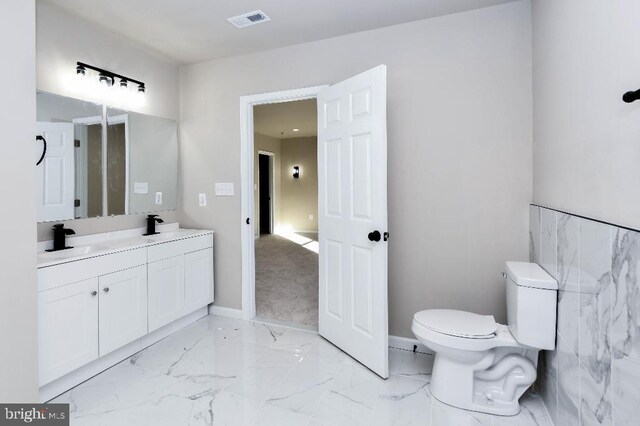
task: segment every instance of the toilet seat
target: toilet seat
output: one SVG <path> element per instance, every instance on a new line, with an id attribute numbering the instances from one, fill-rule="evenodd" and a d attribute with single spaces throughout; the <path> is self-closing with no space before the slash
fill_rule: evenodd
<path id="1" fill-rule="evenodd" d="M 484 351 L 498 347 L 525 347 L 517 342 L 509 330 L 508 326 L 496 323 L 492 316 L 485 316 L 462 311 L 442 310 L 427 310 L 416 313 L 413 320 L 412 331 L 426 346 L 435 351 L 442 347 L 470 351 Z M 458 321 L 443 322 L 448 318 L 454 318 Z M 470 324 L 477 320 L 478 326 Z M 487 334 L 487 330 L 494 330 L 493 333 Z M 461 325 L 464 320 L 465 328 Z M 435 319 L 435 322 L 430 321 Z"/>
<path id="2" fill-rule="evenodd" d="M 495 337 L 497 326 L 493 316 L 489 315 L 481 315 L 464 311 L 445 309 L 434 309 L 421 311 L 415 314 L 414 320 L 425 327 L 439 333 L 445 334 L 456 337 L 475 339 L 487 339 Z"/>

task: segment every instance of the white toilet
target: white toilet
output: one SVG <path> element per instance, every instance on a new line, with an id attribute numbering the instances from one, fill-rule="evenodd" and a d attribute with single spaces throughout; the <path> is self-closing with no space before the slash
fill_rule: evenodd
<path id="1" fill-rule="evenodd" d="M 517 415 L 520 410 L 518 399 L 536 379 L 538 351 L 542 349 L 551 350 L 555 347 L 556 324 L 557 282 L 537 264 L 521 262 L 506 262 L 506 286 L 508 326 L 497 324 L 492 316 L 482 315 L 462 311 L 439 309 L 421 311 L 414 315 L 412 331 L 423 344 L 435 352 L 435 358 L 430 386 L 431 394 L 440 401 L 453 406 L 473 411 L 501 415 Z"/>

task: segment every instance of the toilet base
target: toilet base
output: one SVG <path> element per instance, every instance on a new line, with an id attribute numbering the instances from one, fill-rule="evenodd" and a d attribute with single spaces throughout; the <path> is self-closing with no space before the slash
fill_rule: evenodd
<path id="1" fill-rule="evenodd" d="M 490 350 L 477 352 L 453 350 L 436 351 L 430 387 L 431 394 L 438 400 L 448 405 L 471 411 L 504 416 L 517 415 L 520 411 L 519 399 L 535 380 L 536 372 L 537 350 L 509 347 L 499 347 Z"/>

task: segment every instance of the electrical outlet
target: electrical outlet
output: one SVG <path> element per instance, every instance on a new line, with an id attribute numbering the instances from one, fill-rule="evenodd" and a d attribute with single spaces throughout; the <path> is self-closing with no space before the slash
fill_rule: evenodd
<path id="1" fill-rule="evenodd" d="M 207 206 L 207 202 L 206 193 L 200 193 L 199 196 L 199 207 L 203 207 Z"/>
<path id="2" fill-rule="evenodd" d="M 155 204 L 160 205 L 162 205 L 162 192 L 156 192 L 155 195 Z"/>
<path id="3" fill-rule="evenodd" d="M 315 215 L 311 214 L 308 216 L 310 221 L 313 221 L 314 220 L 314 216 Z"/>

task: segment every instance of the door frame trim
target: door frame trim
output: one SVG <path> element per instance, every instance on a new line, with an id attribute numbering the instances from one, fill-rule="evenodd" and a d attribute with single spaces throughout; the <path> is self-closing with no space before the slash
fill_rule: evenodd
<path id="1" fill-rule="evenodd" d="M 253 176 L 254 168 L 254 134 L 253 107 L 257 105 L 305 100 L 317 98 L 318 94 L 330 85 L 320 85 L 311 87 L 245 96 L 240 96 L 241 185 L 241 215 L 240 219 L 242 258 L 242 307 L 243 319 L 248 320 L 252 319 L 256 316 L 255 293 L 255 269 L 254 192 L 254 180 Z M 245 223 L 248 218 L 251 224 Z"/>

